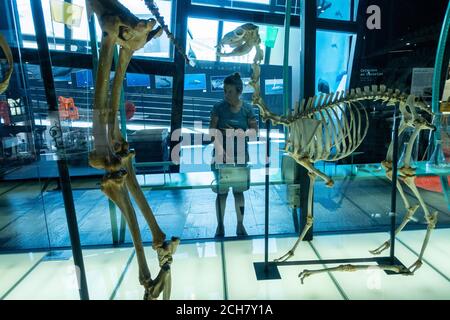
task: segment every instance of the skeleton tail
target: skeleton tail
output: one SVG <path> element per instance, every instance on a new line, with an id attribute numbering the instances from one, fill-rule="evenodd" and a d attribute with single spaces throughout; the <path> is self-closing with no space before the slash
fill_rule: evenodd
<path id="1" fill-rule="evenodd" d="M 187 56 L 183 48 L 175 38 L 173 34 L 170 31 L 167 25 L 165 24 L 164 17 L 160 15 L 159 9 L 155 2 L 152 0 L 144 0 L 145 3 L 148 8 L 154 16 L 161 27 L 166 34 L 167 36 L 174 45 L 177 50 L 183 57 L 187 63 L 192 65 L 192 63 Z"/>

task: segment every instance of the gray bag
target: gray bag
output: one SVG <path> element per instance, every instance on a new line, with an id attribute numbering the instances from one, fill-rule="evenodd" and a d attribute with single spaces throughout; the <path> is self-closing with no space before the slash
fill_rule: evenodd
<path id="1" fill-rule="evenodd" d="M 211 186 L 213 191 L 213 192 L 222 194 L 223 193 L 227 193 L 230 187 L 233 188 L 233 192 L 243 192 L 248 190 L 250 186 L 250 167 L 247 165 L 240 166 L 225 164 L 216 165 L 216 170 L 214 170 L 215 179 L 215 183 Z"/>

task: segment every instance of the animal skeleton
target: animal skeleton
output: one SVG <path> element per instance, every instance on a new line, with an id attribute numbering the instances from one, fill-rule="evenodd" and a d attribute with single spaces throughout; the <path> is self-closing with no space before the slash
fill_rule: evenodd
<path id="1" fill-rule="evenodd" d="M 314 167 L 314 163 L 318 161 L 335 161 L 346 157 L 359 147 L 367 133 L 369 122 L 367 111 L 360 103 L 365 100 L 378 101 L 388 106 L 399 104 L 399 109 L 401 113 L 401 120 L 399 128 L 399 135 L 409 127 L 414 130 L 408 142 L 404 164 L 399 170 L 399 179 L 396 186 L 404 202 L 407 212 L 402 222 L 394 233 L 398 234 L 412 218 L 419 205 L 412 206 L 406 197 L 400 182 L 404 182 L 411 190 L 423 208 L 428 225 L 426 234 L 418 260 L 407 269 L 403 266 L 391 265 L 380 265 L 376 268 L 402 273 L 413 274 L 422 264 L 422 258 L 430 237 L 431 233 L 437 222 L 437 212 L 430 213 L 415 185 L 415 169 L 410 167 L 412 148 L 421 130 L 435 130 L 434 126 L 419 114 L 419 110 L 431 114 L 426 105 L 419 101 L 412 95 L 406 96 L 397 91 L 389 90 L 384 86 L 352 90 L 348 92 L 340 92 L 313 97 L 296 104 L 294 112 L 286 116 L 280 116 L 273 113 L 269 110 L 260 94 L 259 80 L 260 74 L 260 64 L 263 59 L 263 53 L 257 25 L 247 23 L 226 34 L 217 47 L 217 55 L 222 57 L 247 55 L 254 47 L 256 51 L 252 66 L 253 73 L 250 85 L 254 88 L 253 103 L 259 107 L 263 120 L 270 120 L 275 124 L 281 124 L 289 129 L 289 136 L 286 142 L 286 152 L 299 164 L 308 170 L 310 185 L 308 196 L 307 217 L 306 225 L 291 250 L 275 261 L 285 261 L 292 257 L 297 247 L 313 224 L 312 209 L 314 183 L 317 176 L 323 179 L 328 187 L 332 187 L 334 183 L 330 177 Z M 367 265 L 341 265 L 337 267 L 318 270 L 305 270 L 299 274 L 302 283 L 305 278 L 315 273 L 334 271 L 354 271 L 375 267 Z M 392 180 L 393 144 L 391 141 L 386 158 L 382 163 L 388 178 Z M 390 239 L 370 253 L 377 255 L 390 247 Z M 230 52 L 223 51 L 226 44 L 234 49 Z"/>
<path id="2" fill-rule="evenodd" d="M 6 57 L 9 67 L 8 71 L 5 74 L 4 79 L 0 84 L 0 94 L 2 94 L 7 89 L 13 70 L 13 58 L 11 50 L 5 38 L 0 33 L 0 46 Z"/>
<path id="3" fill-rule="evenodd" d="M 139 279 L 145 290 L 144 299 L 156 299 L 163 291 L 163 299 L 169 299 L 171 289 L 171 279 L 170 266 L 173 260 L 172 256 L 179 243 L 179 239 L 172 237 L 171 241 L 165 241 L 165 235 L 160 228 L 146 199 L 138 183 L 132 164 L 132 159 L 135 155 L 134 150 L 129 150 L 129 146 L 120 132 L 117 115 L 119 108 L 120 94 L 126 70 L 134 52 L 144 46 L 148 41 L 161 35 L 163 30 L 187 60 L 185 55 L 166 26 L 154 2 L 150 0 L 144 2 L 157 19 L 141 20 L 136 17 L 116 0 L 88 0 L 89 9 L 97 15 L 102 31 L 101 46 L 94 101 L 93 132 L 95 149 L 89 154 L 89 162 L 91 166 L 100 169 L 105 169 L 106 173 L 102 180 L 101 189 L 120 209 L 128 224 L 136 252 L 137 260 L 139 267 Z M 156 278 L 152 279 L 146 260 L 136 215 L 129 196 L 129 192 L 134 197 L 152 232 L 153 242 L 152 246 L 157 252 L 160 268 L 160 272 Z M 108 100 L 109 78 L 116 43 L 120 46 L 119 60 L 112 85 L 111 94 Z M 161 25 L 154 29 L 157 21 Z"/>

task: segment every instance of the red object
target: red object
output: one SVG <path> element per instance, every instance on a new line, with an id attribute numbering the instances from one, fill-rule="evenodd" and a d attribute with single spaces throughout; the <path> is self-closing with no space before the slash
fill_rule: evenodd
<path id="1" fill-rule="evenodd" d="M 135 104 L 129 101 L 126 101 L 125 104 L 126 119 L 129 120 L 134 116 L 136 109 Z"/>
<path id="2" fill-rule="evenodd" d="M 78 108 L 74 105 L 74 101 L 73 98 L 66 98 L 62 96 L 58 96 L 59 105 L 59 109 L 60 119 L 62 120 L 66 120 L 68 119 L 73 120 L 77 120 L 79 119 L 79 115 Z"/>
<path id="3" fill-rule="evenodd" d="M 10 125 L 11 123 L 9 113 L 9 107 L 8 103 L 4 101 L 0 101 L 0 118 L 3 118 L 4 120 L 4 125 Z"/>
<path id="4" fill-rule="evenodd" d="M 434 192 L 441 193 L 443 192 L 442 185 L 440 179 L 440 177 L 436 176 L 421 176 L 416 178 L 415 180 L 417 187 L 430 191 Z M 450 177 L 447 177 L 449 182 L 450 185 Z"/>

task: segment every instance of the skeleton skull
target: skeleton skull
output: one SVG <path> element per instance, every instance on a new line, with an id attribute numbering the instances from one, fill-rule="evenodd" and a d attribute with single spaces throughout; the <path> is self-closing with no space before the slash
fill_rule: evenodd
<path id="1" fill-rule="evenodd" d="M 261 42 L 258 31 L 259 31 L 259 27 L 251 23 L 247 23 L 226 34 L 223 38 L 219 43 L 217 47 L 217 55 L 222 57 L 233 56 L 239 56 L 244 55 L 249 53 L 253 47 L 257 45 Z M 221 51 L 224 47 L 224 46 L 228 46 L 234 49 L 230 52 Z"/>

